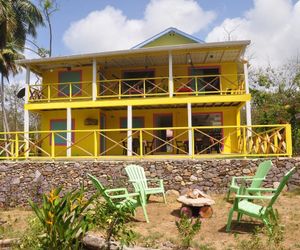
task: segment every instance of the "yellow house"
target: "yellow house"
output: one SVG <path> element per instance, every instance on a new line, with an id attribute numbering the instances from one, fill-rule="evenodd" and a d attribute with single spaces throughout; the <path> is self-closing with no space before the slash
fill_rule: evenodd
<path id="1" fill-rule="evenodd" d="M 132 48 L 125 50 L 27 60 L 17 62 L 27 69 L 24 114 L 24 131 L 11 133 L 2 149 L 2 158 L 14 159 L 29 158 L 92 158 L 96 159 L 129 158 L 182 158 L 288 156 L 292 155 L 290 125 L 286 124 L 262 126 L 251 124 L 251 113 L 247 66 L 247 62 L 244 58 L 245 49 L 251 41 L 235 41 L 207 43 L 174 28 L 170 28 Z M 40 118 L 40 131 L 30 131 L 29 117 L 31 113 L 38 113 Z M 30 78 L 30 71 L 38 74 L 42 80 L 42 84 L 34 84 Z M 242 108 L 246 108 L 247 124 L 242 125 L 240 115 Z"/>

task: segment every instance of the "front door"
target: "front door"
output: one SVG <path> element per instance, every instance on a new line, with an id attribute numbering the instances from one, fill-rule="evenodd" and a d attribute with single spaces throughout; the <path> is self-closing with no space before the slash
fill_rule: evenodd
<path id="1" fill-rule="evenodd" d="M 160 130 L 156 131 L 156 136 L 158 137 L 155 141 L 155 148 L 157 148 L 159 149 L 155 152 L 172 152 L 173 149 L 171 145 L 168 145 L 164 143 L 172 138 L 174 136 L 172 135 L 174 131 L 173 131 L 170 129 L 163 129 L 165 130 Z M 173 124 L 172 114 L 155 114 L 154 117 L 154 123 L 156 128 L 167 127 L 172 128 Z"/>

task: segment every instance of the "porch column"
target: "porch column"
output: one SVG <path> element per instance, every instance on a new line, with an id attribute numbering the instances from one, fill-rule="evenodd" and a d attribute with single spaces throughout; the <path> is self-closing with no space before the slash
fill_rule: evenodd
<path id="1" fill-rule="evenodd" d="M 25 106 L 24 111 L 24 132 L 25 150 L 25 158 L 28 158 L 29 156 L 29 132 L 29 111 Z M 30 69 L 28 65 L 26 67 L 26 74 L 25 91 L 25 104 L 28 104 L 29 94 L 30 75 Z"/>
<path id="2" fill-rule="evenodd" d="M 128 127 L 127 134 L 127 156 L 132 156 L 132 107 L 133 106 L 129 105 L 127 107 L 127 129 Z"/>
<path id="3" fill-rule="evenodd" d="M 246 123 L 247 127 L 251 126 L 252 125 L 251 112 L 251 103 L 252 102 L 248 101 L 246 103 Z M 248 72 L 248 68 L 247 61 L 245 61 L 244 64 L 244 70 L 245 88 L 246 94 L 249 94 L 249 87 Z M 247 130 L 247 137 L 251 136 L 251 134 L 252 134 L 250 130 Z"/>
<path id="4" fill-rule="evenodd" d="M 192 128 L 192 108 L 191 103 L 187 103 L 188 122 L 188 129 L 189 127 L 188 134 L 188 150 L 189 156 L 192 156 L 193 154 L 193 145 Z"/>
<path id="5" fill-rule="evenodd" d="M 68 131 L 71 131 L 72 129 L 72 119 L 71 108 L 67 108 L 67 132 L 68 130 L 67 135 L 67 144 L 66 142 L 67 150 L 67 157 L 71 157 L 71 153 L 72 137 L 72 133 Z"/>
<path id="6" fill-rule="evenodd" d="M 97 92 L 97 64 L 96 59 L 93 59 L 93 66 L 92 81 L 92 100 L 94 101 L 96 100 Z"/>
<path id="7" fill-rule="evenodd" d="M 174 90 L 173 77 L 173 60 L 171 51 L 169 51 L 169 97 L 172 97 L 173 95 Z"/>

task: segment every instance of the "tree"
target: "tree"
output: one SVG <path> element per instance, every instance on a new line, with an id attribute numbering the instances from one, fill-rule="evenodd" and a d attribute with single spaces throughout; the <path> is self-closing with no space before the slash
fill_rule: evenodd
<path id="1" fill-rule="evenodd" d="M 52 29 L 51 17 L 54 12 L 58 10 L 58 6 L 57 5 L 56 0 L 40 0 L 40 5 L 42 9 L 49 31 L 49 48 L 48 53 L 50 58 L 52 54 L 52 42 L 53 38 Z"/>
<path id="2" fill-rule="evenodd" d="M 1 84 L 1 100 L 3 127 L 4 131 L 9 131 L 6 115 L 4 100 L 5 102 L 4 89 L 4 79 L 9 80 L 9 75 L 12 74 L 12 75 L 16 74 L 19 70 L 15 63 L 16 60 L 22 58 L 21 54 L 24 50 L 27 36 L 37 37 L 36 27 L 44 22 L 42 15 L 36 6 L 28 0 L 0 0 L 0 62 Z"/>
<path id="3" fill-rule="evenodd" d="M 292 135 L 294 152 L 300 152 L 300 140 L 299 135 L 300 127 L 297 123 L 296 117 L 297 113 L 300 113 L 300 64 L 296 62 L 290 62 L 278 68 L 269 67 L 265 69 L 259 69 L 250 71 L 250 75 L 249 75 L 252 98 L 252 114 L 254 123 L 261 124 L 277 124 L 290 123 L 292 127 Z"/>

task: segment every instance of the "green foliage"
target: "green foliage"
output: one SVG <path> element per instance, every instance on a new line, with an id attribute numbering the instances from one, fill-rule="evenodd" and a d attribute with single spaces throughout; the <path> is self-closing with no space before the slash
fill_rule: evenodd
<path id="1" fill-rule="evenodd" d="M 119 207 L 109 202 L 97 202 L 95 209 L 94 219 L 94 223 L 97 228 L 104 231 L 105 235 L 106 247 L 107 249 L 111 249 L 111 245 L 112 239 L 120 241 L 121 247 L 125 245 L 133 245 L 136 239 L 136 235 L 133 230 L 129 227 L 127 223 L 134 213 L 134 208 L 131 206 L 121 206 Z"/>
<path id="2" fill-rule="evenodd" d="M 35 218 L 30 218 L 28 221 L 29 228 L 25 231 L 20 240 L 20 241 L 16 247 L 18 249 L 29 249 L 36 250 L 43 249 L 42 240 L 41 242 L 41 237 L 36 237 L 42 233 L 43 231 L 43 227 L 41 223 L 37 217 L 33 217 Z"/>
<path id="3" fill-rule="evenodd" d="M 85 233 L 89 230 L 92 219 L 90 212 L 90 206 L 89 206 L 93 199 L 93 197 L 87 200 L 84 196 L 84 191 L 83 187 L 77 190 L 66 193 L 61 199 L 59 196 L 62 188 L 54 189 L 47 195 L 43 194 L 43 201 L 40 209 L 37 204 L 31 201 L 28 201 L 40 222 L 43 228 L 41 232 L 40 241 L 44 249 L 60 249 L 64 250 L 69 249 L 80 249 L 80 242 Z"/>
<path id="4" fill-rule="evenodd" d="M 185 215 L 183 215 L 180 219 L 180 220 L 175 222 L 180 236 L 182 241 L 182 247 L 187 248 L 191 246 L 191 243 L 196 234 L 200 231 L 201 227 L 201 222 L 198 217 L 195 221 L 193 218 L 189 218 Z"/>
<path id="5" fill-rule="evenodd" d="M 270 231 L 265 228 L 261 229 L 260 228 L 256 228 L 254 232 L 249 239 L 238 241 L 237 248 L 239 250 L 251 250 L 255 249 L 260 250 L 284 250 L 285 248 L 282 244 L 284 240 L 284 227 L 280 224 L 280 220 L 277 211 L 274 212 L 276 213 L 270 213 L 270 221 L 271 225 L 270 226 L 271 230 Z M 266 237 L 266 239 L 261 238 L 261 234 L 264 234 Z"/>
<path id="6" fill-rule="evenodd" d="M 292 127 L 292 132 L 293 150 L 295 154 L 300 153 L 300 121 L 297 122 L 296 116 L 300 111 L 300 64 L 292 62 L 275 69 L 270 67 L 265 69 L 252 70 L 249 75 L 252 98 L 252 110 L 253 124 L 261 124 L 265 125 L 270 124 L 279 124 L 290 123 Z"/>

